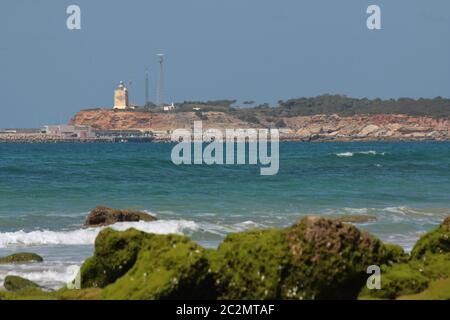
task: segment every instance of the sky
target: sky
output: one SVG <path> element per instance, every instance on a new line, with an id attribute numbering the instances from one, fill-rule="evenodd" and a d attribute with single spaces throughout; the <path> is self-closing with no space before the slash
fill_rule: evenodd
<path id="1" fill-rule="evenodd" d="M 113 92 L 119 81 L 132 82 L 130 93 L 132 103 L 143 104 L 145 94 L 145 68 L 150 68 L 150 99 L 155 102 L 158 73 L 157 53 L 165 53 L 165 102 L 192 100 L 236 99 L 240 101 L 249 100 L 276 105 L 278 100 L 324 94 L 343 94 L 354 97 L 385 98 L 450 96 L 450 1 L 446 0 L 276 0 L 46 0 L 1 0 L 0 9 L 0 127 L 39 127 L 45 124 L 65 123 L 80 109 L 113 106 Z M 81 30 L 69 30 L 66 25 L 68 6 L 73 4 L 81 7 Z M 369 30 L 366 25 L 368 6 L 373 4 L 381 7 L 381 30 Z"/>

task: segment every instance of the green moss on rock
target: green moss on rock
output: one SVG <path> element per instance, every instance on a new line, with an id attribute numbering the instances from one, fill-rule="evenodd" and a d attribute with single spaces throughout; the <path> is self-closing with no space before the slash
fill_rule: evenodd
<path id="1" fill-rule="evenodd" d="M 411 254 L 413 258 L 417 259 L 420 258 L 427 253 L 450 253 L 450 217 L 447 217 L 443 223 L 437 228 L 421 237 L 414 247 Z"/>
<path id="2" fill-rule="evenodd" d="M 107 299 L 129 299 L 134 300 L 157 299 L 210 299 L 216 296 L 206 250 L 184 236 L 147 234 L 133 229 L 124 232 L 120 232 L 107 229 L 100 233 L 96 241 L 96 248 L 94 256 L 86 261 L 81 268 L 82 287 L 105 287 L 100 298 Z"/>
<path id="3" fill-rule="evenodd" d="M 381 280 L 381 290 L 370 290 L 365 286 L 359 296 L 360 299 L 395 299 L 399 296 L 413 294 L 423 291 L 427 288 L 429 280 L 420 272 L 412 267 L 408 264 L 397 264 L 390 267 L 384 266 L 382 267 Z"/>
<path id="4" fill-rule="evenodd" d="M 27 279 L 22 278 L 17 276 L 6 276 L 4 282 L 4 286 L 7 291 L 14 292 L 23 291 L 21 290 L 32 288 L 39 288 L 39 285 Z"/>
<path id="5" fill-rule="evenodd" d="M 275 299 L 279 297 L 281 288 L 280 283 L 286 277 L 285 273 L 289 270 L 292 257 L 289 251 L 289 247 L 282 230 L 264 230 L 262 231 L 252 231 L 229 235 L 220 246 L 217 251 L 211 254 L 211 258 L 213 269 L 216 275 L 216 285 L 218 289 L 220 299 Z"/>
<path id="6" fill-rule="evenodd" d="M 53 293 L 49 293 L 50 296 L 55 298 L 59 300 L 99 300 L 101 295 L 102 290 L 98 288 L 93 288 L 77 290 L 63 288 Z"/>
<path id="7" fill-rule="evenodd" d="M 37 262 L 43 262 L 43 258 L 40 256 L 34 253 L 15 253 L 17 254 L 13 254 L 6 257 L 0 258 L 0 264 L 26 263 Z"/>
<path id="8" fill-rule="evenodd" d="M 419 259 L 412 259 L 410 262 L 411 267 L 420 272 L 426 277 L 432 280 L 450 277 L 450 254 L 435 254 L 427 253 Z"/>
<path id="9" fill-rule="evenodd" d="M 359 298 L 372 298 L 395 299 L 401 296 L 417 295 L 417 297 L 428 295 L 420 295 L 420 293 L 428 290 L 427 288 L 433 283 L 442 279 L 450 278 L 450 218 L 447 218 L 439 227 L 426 234 L 420 238 L 414 247 L 409 260 L 405 261 L 401 259 L 400 264 L 395 264 L 389 267 L 385 266 L 382 271 L 382 286 L 381 290 L 373 290 L 363 289 Z"/>
<path id="10" fill-rule="evenodd" d="M 402 300 L 450 300 L 450 278 L 446 278 L 448 279 L 443 279 L 432 281 L 427 289 L 420 293 L 412 295 L 408 295 L 402 296 L 397 299 Z"/>
<path id="11" fill-rule="evenodd" d="M 39 288 L 27 288 L 17 292 L 0 292 L 0 300 L 99 300 L 100 298 L 101 289 L 95 288 L 86 289 L 80 290 L 70 290 L 66 288 L 61 289 L 57 291 L 45 291 Z"/>
<path id="12" fill-rule="evenodd" d="M 286 229 L 245 232 L 228 236 L 214 255 L 213 269 L 217 277 L 220 298 L 225 299 L 351 299 L 356 298 L 367 277 L 366 271 L 368 266 L 375 264 L 383 264 L 396 257 L 397 252 L 385 246 L 377 239 L 351 226 L 337 221 L 315 217 L 309 217 Z"/>
<path id="13" fill-rule="evenodd" d="M 86 260 L 82 266 L 80 271 L 81 275 L 81 288 L 97 287 L 102 288 L 112 283 L 125 274 L 135 263 L 137 256 L 146 235 L 145 233 L 132 229 L 123 232 L 115 231 L 109 228 L 100 232 L 95 241 L 95 251 L 94 256 Z"/>

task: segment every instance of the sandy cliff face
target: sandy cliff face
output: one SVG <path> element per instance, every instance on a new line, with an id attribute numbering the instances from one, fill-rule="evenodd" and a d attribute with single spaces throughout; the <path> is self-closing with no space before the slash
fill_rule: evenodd
<path id="1" fill-rule="evenodd" d="M 144 129 L 156 131 L 160 131 L 173 130 L 179 128 L 191 129 L 194 121 L 202 120 L 193 112 L 177 113 L 159 113 L 137 112 L 132 111 L 128 112 L 115 112 L 111 110 L 89 110 L 77 113 L 71 121 L 71 124 L 85 125 L 89 125 L 98 130 L 117 130 Z M 203 120 L 203 124 L 204 128 L 216 128 L 221 129 L 239 127 L 247 128 L 252 126 L 228 114 L 220 112 L 207 112 L 207 119 Z"/>
<path id="2" fill-rule="evenodd" d="M 424 139 L 441 140 L 450 140 L 450 120 L 440 119 L 435 119 L 428 117 L 415 117 L 403 115 L 361 115 L 349 117 L 342 117 L 335 115 L 315 115 L 298 117 L 282 118 L 287 127 L 283 129 L 283 136 L 287 138 L 307 140 L 321 139 L 326 140 L 392 140 L 405 139 L 420 140 Z M 115 112 L 111 110 L 90 110 L 77 113 L 71 121 L 72 124 L 85 125 L 90 125 L 96 129 L 103 130 L 114 130 L 143 129 L 155 131 L 169 131 L 179 128 L 190 129 L 194 121 L 202 120 L 194 112 L 176 113 L 119 112 Z M 204 114 L 203 128 L 242 128 L 271 127 L 274 123 L 269 123 L 262 116 L 259 120 L 262 125 L 257 125 L 243 121 L 230 114 L 219 112 L 208 112 Z"/>

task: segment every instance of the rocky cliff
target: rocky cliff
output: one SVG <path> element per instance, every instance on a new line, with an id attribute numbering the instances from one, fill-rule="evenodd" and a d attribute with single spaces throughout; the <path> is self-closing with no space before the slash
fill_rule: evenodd
<path id="1" fill-rule="evenodd" d="M 282 123 L 282 135 L 285 139 L 302 140 L 431 140 L 450 140 L 450 119 L 437 119 L 430 117 L 416 117 L 405 115 L 359 115 L 344 117 L 336 115 L 321 115 L 269 118 L 260 116 L 250 122 L 239 119 L 239 113 L 217 112 L 204 112 L 200 114 L 193 112 L 160 113 L 152 112 L 115 112 L 111 110 L 101 109 L 103 110 L 91 110 L 78 112 L 71 121 L 71 124 L 84 125 L 89 125 L 99 130 L 118 130 L 141 129 L 156 131 L 169 131 L 179 128 L 191 128 L 194 121 L 203 120 L 203 128 L 271 128 Z"/>

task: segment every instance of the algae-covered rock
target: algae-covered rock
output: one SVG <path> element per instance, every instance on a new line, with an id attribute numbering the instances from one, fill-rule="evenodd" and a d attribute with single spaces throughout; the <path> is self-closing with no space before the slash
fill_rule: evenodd
<path id="1" fill-rule="evenodd" d="M 0 258 L 0 264 L 9 264 L 16 263 L 14 264 L 24 263 L 39 262 L 43 262 L 43 258 L 40 256 L 34 253 L 15 253 L 17 254 L 13 254 L 6 257 Z"/>
<path id="2" fill-rule="evenodd" d="M 367 266 L 388 263 L 393 257 L 395 251 L 383 245 L 381 241 L 349 225 L 333 220 L 315 217 L 308 217 L 288 229 L 245 232 L 228 236 L 213 256 L 213 269 L 217 277 L 219 297 L 225 299 L 355 299 L 367 278 Z"/>
<path id="3" fill-rule="evenodd" d="M 394 299 L 402 296 L 423 297 L 434 295 L 439 296 L 439 291 L 442 285 L 436 285 L 436 281 L 440 281 L 444 279 L 450 278 L 450 218 L 447 218 L 439 227 L 426 234 L 420 238 L 414 247 L 410 259 L 406 260 L 402 259 L 399 264 L 395 264 L 391 266 L 384 266 L 382 270 L 381 281 L 381 290 L 371 290 L 363 289 L 359 297 L 363 299 L 369 298 Z M 432 283 L 434 284 L 432 290 L 430 286 Z M 419 294 L 426 291 L 427 294 Z M 441 296 L 446 294 L 444 291 Z"/>
<path id="4" fill-rule="evenodd" d="M 45 291 L 40 288 L 35 287 L 33 288 L 28 288 L 21 290 L 17 292 L 0 292 L 0 300 L 99 300 L 100 298 L 101 289 L 96 288 L 92 288 L 80 290 L 69 290 L 66 288 L 61 289 L 57 291 Z"/>
<path id="5" fill-rule="evenodd" d="M 398 245 L 390 244 L 384 244 L 385 253 L 385 257 L 387 260 L 387 265 L 391 265 L 395 263 L 405 263 L 409 261 L 410 257 L 410 255 L 406 253 L 402 247 Z"/>
<path id="6" fill-rule="evenodd" d="M 430 282 L 429 287 L 424 291 L 417 294 L 409 295 L 402 296 L 397 299 L 402 300 L 450 300 L 450 278 L 445 279 L 441 279 Z"/>
<path id="7" fill-rule="evenodd" d="M 4 286 L 7 291 L 14 292 L 23 291 L 21 290 L 32 288 L 39 288 L 39 285 L 27 279 L 22 278 L 17 276 L 6 276 L 4 282 Z"/>
<path id="8" fill-rule="evenodd" d="M 102 290 L 98 288 L 93 288 L 77 290 L 64 288 L 59 290 L 58 291 L 47 294 L 47 296 L 52 297 L 58 300 L 100 300 L 100 298 Z"/>
<path id="9" fill-rule="evenodd" d="M 409 263 L 411 267 L 420 272 L 426 277 L 432 280 L 445 278 L 450 277 L 450 254 L 434 254 L 428 253 L 419 259 L 412 259 Z"/>
<path id="10" fill-rule="evenodd" d="M 85 288 L 90 286 L 105 287 L 100 298 L 107 299 L 126 299 L 136 300 L 159 299 L 210 299 L 216 297 L 213 281 L 207 256 L 207 251 L 186 237 L 175 235 L 162 235 L 148 234 L 132 229 L 124 232 L 120 232 L 107 229 L 100 233 L 96 241 L 96 248 L 94 256 L 84 263 L 81 269 L 82 287 Z"/>
<path id="11" fill-rule="evenodd" d="M 115 231 L 108 228 L 100 232 L 95 241 L 95 251 L 94 256 L 86 260 L 82 266 L 80 271 L 81 283 L 81 288 L 97 287 L 102 288 L 112 283 L 127 272 L 135 263 L 137 255 L 140 250 L 146 234 L 142 232 L 132 229 L 122 232 Z"/>
<path id="12" fill-rule="evenodd" d="M 450 254 L 432 254 L 428 253 L 420 259 L 412 259 L 407 263 L 395 264 L 391 266 L 385 266 L 382 268 L 381 281 L 381 290 L 369 290 L 365 287 L 358 298 L 362 299 L 369 299 L 373 298 L 384 299 L 395 299 L 401 296 L 417 294 L 427 289 L 431 283 L 441 279 L 450 278 Z M 437 287 L 433 291 L 437 293 Z"/>
<path id="13" fill-rule="evenodd" d="M 153 216 L 144 212 L 137 211 L 123 210 L 117 210 L 102 206 L 98 206 L 92 210 L 86 219 L 85 226 L 88 227 L 98 227 L 105 226 L 113 224 L 120 222 L 127 222 L 150 221 L 155 221 L 156 217 Z"/>
<path id="14" fill-rule="evenodd" d="M 370 290 L 366 287 L 364 287 L 359 296 L 360 299 L 395 299 L 401 295 L 408 295 L 420 292 L 427 288 L 429 280 L 418 270 L 406 263 L 404 264 L 396 264 L 391 267 L 383 266 L 381 276 L 381 289 L 374 289 Z"/>
<path id="15" fill-rule="evenodd" d="M 443 223 L 437 228 L 421 237 L 414 247 L 411 254 L 413 258 L 419 258 L 428 252 L 431 253 L 450 253 L 450 217 L 447 217 Z"/>
<path id="16" fill-rule="evenodd" d="M 252 231 L 234 234 L 229 235 L 220 246 L 216 252 L 211 253 L 212 266 L 216 276 L 216 285 L 221 299 L 276 299 L 280 297 L 281 283 L 290 267 L 292 259 L 285 233 L 280 229 L 268 230 Z"/>

